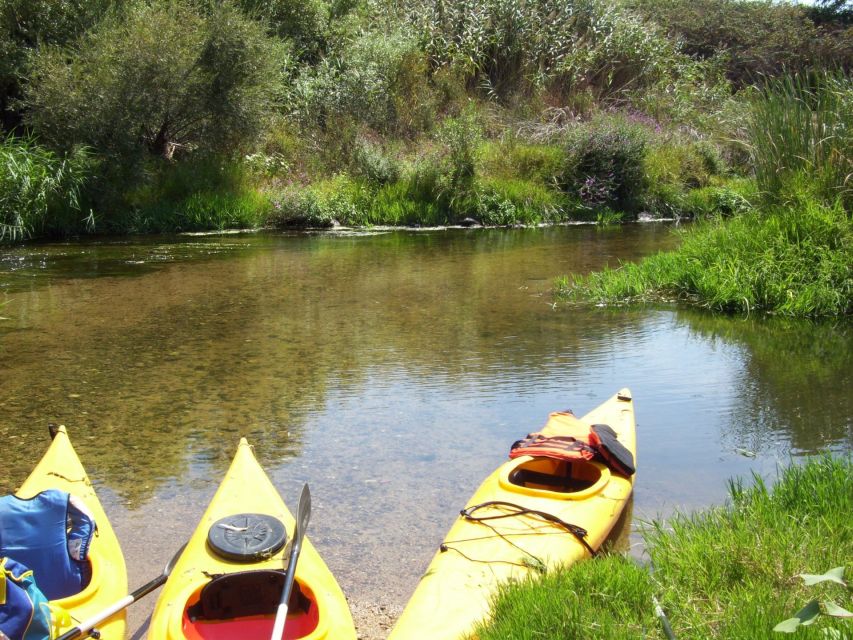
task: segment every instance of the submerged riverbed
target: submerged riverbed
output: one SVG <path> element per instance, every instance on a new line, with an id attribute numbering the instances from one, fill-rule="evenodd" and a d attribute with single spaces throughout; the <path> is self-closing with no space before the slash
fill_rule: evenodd
<path id="1" fill-rule="evenodd" d="M 245 436 L 292 508 L 302 482 L 310 482 L 314 506 L 309 534 L 356 607 L 402 607 L 458 510 L 489 471 L 504 458 L 513 440 L 542 425 L 549 411 L 570 408 L 582 415 L 624 385 L 633 389 L 638 421 L 638 472 L 632 522 L 722 501 L 727 477 L 755 472 L 773 477 L 777 465 L 825 450 L 853 451 L 853 332 L 848 321 L 818 324 L 751 317 L 723 317 L 673 307 L 595 308 L 554 305 L 550 290 L 553 276 L 584 273 L 674 246 L 667 226 L 635 225 L 605 230 L 588 226 L 511 230 L 453 230 L 163 237 L 33 245 L 0 250 L 0 434 L 6 450 L 0 481 L 3 492 L 13 491 L 46 446 L 48 421 L 65 423 L 128 553 L 131 587 L 153 577 L 194 528 L 241 436 Z M 132 628 L 140 627 L 153 601 L 133 611 Z"/>

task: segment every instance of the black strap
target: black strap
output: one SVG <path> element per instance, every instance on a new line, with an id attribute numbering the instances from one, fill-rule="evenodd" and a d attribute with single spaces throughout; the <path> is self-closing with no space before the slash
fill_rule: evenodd
<path id="1" fill-rule="evenodd" d="M 584 546 L 592 557 L 598 553 L 590 546 L 586 539 L 588 531 L 580 526 L 569 523 L 550 513 L 527 508 L 513 503 L 501 501 L 488 501 L 480 504 L 468 507 L 460 512 L 461 516 L 470 521 L 482 523 L 492 520 L 525 515 L 537 516 L 549 522 L 562 527 L 571 534 Z M 474 512 L 485 507 L 503 507 L 514 511 L 488 516 L 473 516 Z"/>

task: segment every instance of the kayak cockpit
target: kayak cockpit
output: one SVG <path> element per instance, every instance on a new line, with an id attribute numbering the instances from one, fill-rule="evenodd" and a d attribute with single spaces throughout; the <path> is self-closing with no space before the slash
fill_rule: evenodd
<path id="1" fill-rule="evenodd" d="M 516 459 L 506 465 L 500 477 L 500 483 L 503 488 L 515 492 L 533 495 L 545 495 L 552 498 L 567 499 L 584 499 L 600 491 L 610 480 L 610 470 L 605 466 L 595 462 L 539 457 L 524 456 Z"/>
<path id="2" fill-rule="evenodd" d="M 222 640 L 271 638 L 276 611 L 283 586 L 284 574 L 279 571 L 260 570 L 226 574 L 216 577 L 192 595 L 184 609 L 182 624 L 183 637 L 189 640 Z M 284 636 L 284 640 L 293 640 L 309 636 L 319 627 L 319 610 L 314 593 L 306 586 L 296 581 L 290 600 Z"/>

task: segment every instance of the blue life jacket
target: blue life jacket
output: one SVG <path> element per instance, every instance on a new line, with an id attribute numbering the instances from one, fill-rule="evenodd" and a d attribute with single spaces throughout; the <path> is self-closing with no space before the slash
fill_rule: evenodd
<path id="1" fill-rule="evenodd" d="M 33 572 L 40 589 L 49 600 L 59 599 L 78 593 L 87 585 L 90 575 L 88 560 L 88 550 L 96 528 L 93 517 L 79 500 L 63 491 L 52 489 L 38 494 L 28 500 L 11 495 L 0 497 L 0 556 L 7 556 L 29 567 Z"/>
<path id="2" fill-rule="evenodd" d="M 11 640 L 49 640 L 51 628 L 51 613 L 47 600 L 35 584 L 31 570 L 9 558 L 0 558 L 0 632 Z"/>

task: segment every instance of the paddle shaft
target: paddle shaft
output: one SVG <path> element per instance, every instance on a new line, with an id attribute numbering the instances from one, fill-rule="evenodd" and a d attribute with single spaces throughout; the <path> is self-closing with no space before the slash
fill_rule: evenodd
<path id="1" fill-rule="evenodd" d="M 297 514 L 294 527 L 294 536 L 285 576 L 285 581 L 272 632 L 271 640 L 279 640 L 283 636 L 289 601 L 295 579 L 295 571 L 302 544 L 302 540 L 309 521 L 311 508 L 310 491 L 306 482 L 303 487 L 297 507 Z"/>
<path id="2" fill-rule="evenodd" d="M 164 573 L 98 613 L 91 617 L 57 638 L 56 640 L 73 640 L 87 633 L 100 623 L 162 585 L 166 582 L 168 576 Z"/>

